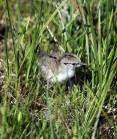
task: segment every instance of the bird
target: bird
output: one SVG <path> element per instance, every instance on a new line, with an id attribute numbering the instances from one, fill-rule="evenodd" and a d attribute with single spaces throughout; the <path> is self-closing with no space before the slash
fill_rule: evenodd
<path id="1" fill-rule="evenodd" d="M 45 53 L 46 52 L 42 52 L 38 54 L 38 64 L 41 70 L 43 78 L 49 83 L 54 83 L 58 82 L 61 83 L 65 81 L 70 79 L 71 78 L 75 75 L 75 69 L 80 67 L 81 66 L 86 65 L 85 63 L 81 62 L 81 60 L 76 54 L 70 53 L 65 53 L 60 56 L 58 53 L 54 52 L 53 52 L 49 54 Z"/>

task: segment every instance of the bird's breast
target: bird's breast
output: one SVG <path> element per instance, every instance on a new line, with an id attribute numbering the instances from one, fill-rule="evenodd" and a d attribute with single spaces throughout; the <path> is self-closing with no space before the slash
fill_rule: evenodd
<path id="1" fill-rule="evenodd" d="M 57 73 L 59 74 L 54 75 L 52 79 L 50 80 L 53 82 L 62 82 L 74 76 L 75 71 L 73 70 L 67 70 L 69 71 L 64 71 Z"/>

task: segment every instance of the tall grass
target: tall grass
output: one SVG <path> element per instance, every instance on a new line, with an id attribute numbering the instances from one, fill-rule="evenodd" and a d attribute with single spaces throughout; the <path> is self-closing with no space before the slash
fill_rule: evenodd
<path id="1" fill-rule="evenodd" d="M 64 19 L 63 21 L 61 10 L 65 4 L 65 1 L 58 2 L 48 1 L 42 1 L 38 0 L 30 2 L 24 2 L 24 4 L 18 0 L 14 2 L 6 0 L 4 4 L 6 18 L 6 22 L 10 28 L 8 33 L 6 32 L 4 43 L 4 74 L 5 76 L 1 92 L 0 115 L 1 122 L 0 135 L 1 138 L 16 138 L 20 139 L 27 138 L 62 138 L 85 139 L 101 138 L 99 127 L 100 119 L 101 115 L 104 114 L 107 121 L 110 125 L 113 125 L 114 133 L 113 137 L 115 136 L 116 128 L 117 128 L 114 122 L 110 118 L 104 108 L 104 106 L 113 108 L 117 102 L 110 104 L 110 98 L 116 98 L 117 95 L 112 93 L 116 91 L 116 78 L 117 56 L 117 49 L 116 42 L 117 44 L 115 16 L 117 9 L 112 7 L 115 3 L 108 0 L 102 2 L 101 0 L 97 2 L 95 7 L 95 2 L 85 1 L 80 2 L 73 0 L 69 1 L 69 16 L 70 20 Z M 88 65 L 84 70 L 81 67 L 76 74 L 80 79 L 83 75 L 82 84 L 78 83 L 74 85 L 71 89 L 65 90 L 65 85 L 54 86 L 53 89 L 48 90 L 46 83 L 41 78 L 41 74 L 38 66 L 37 65 L 37 58 L 36 51 L 40 48 L 49 52 L 52 50 L 56 50 L 61 51 L 61 53 L 69 51 L 78 54 Z M 9 47 L 9 38 L 12 38 L 12 45 Z M 94 11 L 93 8 L 97 8 Z"/>

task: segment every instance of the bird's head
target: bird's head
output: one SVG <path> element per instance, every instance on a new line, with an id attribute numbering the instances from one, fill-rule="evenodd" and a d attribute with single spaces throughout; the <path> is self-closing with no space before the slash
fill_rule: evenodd
<path id="1" fill-rule="evenodd" d="M 84 63 L 82 63 L 80 59 L 77 55 L 69 53 L 65 53 L 60 60 L 60 63 L 63 64 L 63 65 L 68 67 L 69 68 L 74 69 L 79 67 L 83 65 L 87 65 Z"/>

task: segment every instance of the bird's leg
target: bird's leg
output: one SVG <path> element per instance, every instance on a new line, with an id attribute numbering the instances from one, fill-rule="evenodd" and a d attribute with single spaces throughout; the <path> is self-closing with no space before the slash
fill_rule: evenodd
<path id="1" fill-rule="evenodd" d="M 73 82 L 71 78 L 68 80 L 67 87 L 69 91 L 72 87 L 73 85 Z"/>

